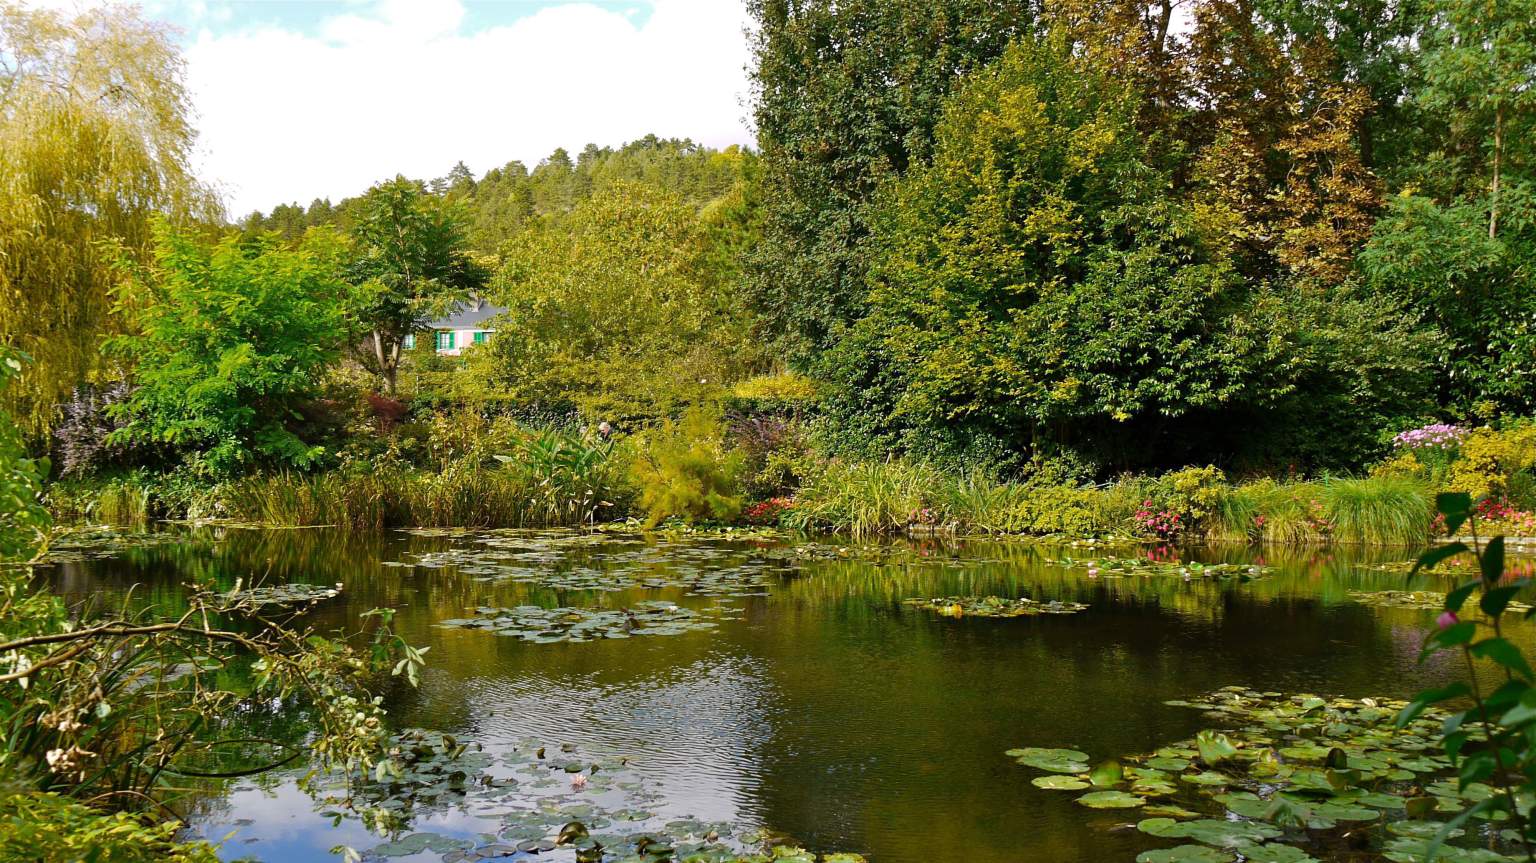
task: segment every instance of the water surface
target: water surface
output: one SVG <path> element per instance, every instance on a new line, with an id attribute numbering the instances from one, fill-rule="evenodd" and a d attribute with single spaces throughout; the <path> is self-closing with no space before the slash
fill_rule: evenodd
<path id="1" fill-rule="evenodd" d="M 1403 697 L 1446 673 L 1416 661 L 1432 613 L 1356 605 L 1348 591 L 1402 588 L 1403 576 L 1370 567 L 1409 558 L 1413 550 L 1117 549 L 1116 554 L 1260 563 L 1275 569 L 1252 581 L 1159 575 L 1112 578 L 1050 561 L 1104 552 L 1039 544 L 949 540 L 902 542 L 832 560 L 838 542 L 811 542 L 815 554 L 797 554 L 786 542 L 624 537 L 594 542 L 564 532 L 358 535 L 327 529 L 273 531 L 200 529 L 169 543 L 51 568 L 58 590 L 73 596 L 123 592 L 169 605 L 189 579 L 346 585 L 313 615 L 321 627 L 356 626 L 356 614 L 378 606 L 396 607 L 398 630 L 413 644 L 431 647 L 421 687 L 392 689 L 388 706 L 397 725 L 447 731 L 499 755 L 532 740 L 624 757 L 647 780 L 657 818 L 691 817 L 780 832 L 814 851 L 857 851 L 878 862 L 1127 860 L 1160 842 L 1114 827 L 1135 817 L 1077 807 L 1071 794 L 1041 790 L 1002 751 L 1019 746 L 1071 746 L 1100 758 L 1145 751 L 1188 736 L 1202 726 L 1199 714 L 1163 703 L 1236 683 L 1270 691 Z M 340 843 L 366 850 L 384 841 L 348 818 L 336 825 L 287 778 L 239 785 L 196 809 L 196 831 L 225 843 L 226 856 L 292 863 L 337 859 L 329 850 Z M 535 644 L 489 632 L 439 627 L 480 607 L 530 605 L 618 608 L 656 598 L 703 610 L 728 609 L 715 630 L 582 643 Z M 1086 613 L 1002 620 L 946 617 L 901 604 L 909 596 L 1025 596 L 1088 603 Z M 458 836 L 496 833 L 505 801 L 489 807 L 471 798 L 420 809 L 411 828 Z M 692 596 L 686 586 L 600 591 L 580 585 L 646 579 L 703 584 L 705 592 L 765 594 Z M 710 577 L 737 572 L 754 585 L 722 592 Z M 570 851 L 556 851 L 536 859 L 570 860 Z M 1445 589 L 1433 578 L 1417 587 Z"/>

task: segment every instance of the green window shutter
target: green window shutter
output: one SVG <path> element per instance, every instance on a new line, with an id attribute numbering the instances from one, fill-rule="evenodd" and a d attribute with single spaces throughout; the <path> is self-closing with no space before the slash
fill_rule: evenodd
<path id="1" fill-rule="evenodd" d="M 476 331 L 473 335 L 473 344 L 482 344 L 487 341 L 489 333 L 485 331 Z"/>

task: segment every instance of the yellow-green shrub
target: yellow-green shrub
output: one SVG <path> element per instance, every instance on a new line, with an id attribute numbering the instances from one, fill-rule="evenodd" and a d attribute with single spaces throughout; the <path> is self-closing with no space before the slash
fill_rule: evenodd
<path id="1" fill-rule="evenodd" d="M 105 863 L 217 863 L 218 856 L 213 846 L 201 841 L 177 842 L 176 837 L 181 825 L 173 821 L 154 823 L 145 818 L 124 812 L 106 813 L 57 794 L 36 792 L 0 793 L 0 860 L 43 863 L 76 863 L 80 861 L 101 861 Z"/>
<path id="2" fill-rule="evenodd" d="M 1469 493 L 1475 499 L 1490 495 L 1501 496 L 1507 493 L 1509 481 L 1516 472 L 1536 468 L 1536 425 L 1521 425 L 1497 430 L 1485 427 L 1474 430 L 1461 444 L 1458 456 L 1451 464 L 1445 490 Z"/>
<path id="3" fill-rule="evenodd" d="M 717 412 L 693 406 L 677 421 L 667 419 L 638 437 L 631 473 L 633 481 L 640 491 L 640 506 L 647 514 L 647 522 L 653 525 L 667 518 L 733 520 L 740 512 L 744 503 L 739 481 L 744 461 L 742 454 L 725 446 L 723 427 Z"/>

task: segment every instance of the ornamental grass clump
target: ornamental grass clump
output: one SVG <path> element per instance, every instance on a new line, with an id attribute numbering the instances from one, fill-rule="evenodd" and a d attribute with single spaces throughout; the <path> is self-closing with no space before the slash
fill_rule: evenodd
<path id="1" fill-rule="evenodd" d="M 1324 515 L 1331 528 L 1333 540 L 1340 542 L 1389 545 L 1421 544 L 1428 538 L 1433 506 L 1428 488 L 1422 481 L 1411 477 L 1378 476 L 1358 479 L 1330 479 L 1321 483 L 1321 497 Z"/>

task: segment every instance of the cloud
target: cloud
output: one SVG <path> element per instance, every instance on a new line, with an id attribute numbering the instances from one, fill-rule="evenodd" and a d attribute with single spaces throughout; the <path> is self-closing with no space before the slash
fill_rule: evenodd
<path id="1" fill-rule="evenodd" d="M 345 197 L 395 173 L 424 178 L 442 175 L 461 158 L 478 174 L 516 158 L 532 165 L 560 145 L 574 152 L 588 142 L 613 145 L 653 132 L 719 146 L 752 141 L 746 118 L 747 18 L 740 0 L 655 0 L 649 17 L 634 17 L 632 9 L 572 3 L 549 6 L 508 24 L 464 33 L 465 8 L 458 0 L 375 0 L 339 10 L 310 33 L 269 25 L 229 33 L 203 26 L 187 40 L 188 80 L 198 115 L 202 175 L 220 186 L 233 216 L 285 202 Z"/>

